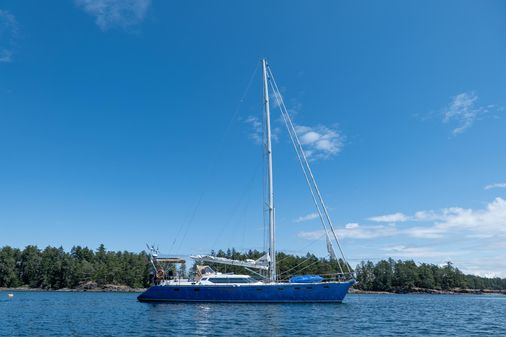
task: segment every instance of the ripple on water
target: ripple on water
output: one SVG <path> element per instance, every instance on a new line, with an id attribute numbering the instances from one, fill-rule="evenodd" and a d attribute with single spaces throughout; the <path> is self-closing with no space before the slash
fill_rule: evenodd
<path id="1" fill-rule="evenodd" d="M 14 298 L 7 300 L 7 293 L 0 293 L 1 336 L 158 336 L 177 335 L 200 336 L 306 336 L 310 335 L 401 336 L 451 336 L 506 335 L 506 296 L 389 295 L 349 295 L 343 304 L 207 304 L 203 303 L 183 304 L 160 303 L 156 304 L 140 303 L 136 301 L 137 294 L 119 293 L 92 293 L 16 292 Z"/>

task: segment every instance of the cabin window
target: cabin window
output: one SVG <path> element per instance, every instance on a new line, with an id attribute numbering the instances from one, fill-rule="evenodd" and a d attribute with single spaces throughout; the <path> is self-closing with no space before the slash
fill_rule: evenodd
<path id="1" fill-rule="evenodd" d="M 180 291 L 180 289 L 178 288 L 174 288 L 174 291 Z"/>
<path id="2" fill-rule="evenodd" d="M 327 285 L 323 286 L 323 288 L 330 288 L 328 287 L 330 286 Z"/>
<path id="3" fill-rule="evenodd" d="M 298 287 L 293 288 L 296 290 L 300 290 L 302 288 Z"/>
<path id="4" fill-rule="evenodd" d="M 306 289 L 312 289 L 312 287 L 306 287 Z"/>
<path id="5" fill-rule="evenodd" d="M 194 291 L 200 291 L 200 289 L 198 288 L 194 288 Z"/>
<path id="6" fill-rule="evenodd" d="M 209 278 L 208 281 L 214 283 L 252 283 L 256 282 L 256 280 L 250 277 L 246 278 L 242 278 L 232 277 L 226 278 L 212 277 L 214 278 Z"/>

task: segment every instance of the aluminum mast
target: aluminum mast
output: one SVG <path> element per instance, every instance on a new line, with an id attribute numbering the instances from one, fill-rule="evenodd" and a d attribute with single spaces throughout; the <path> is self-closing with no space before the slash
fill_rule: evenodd
<path id="1" fill-rule="evenodd" d="M 274 198 L 273 195 L 273 183 L 272 160 L 271 130 L 270 119 L 269 97 L 268 84 L 267 64 L 267 60 L 262 58 L 264 93 L 264 103 L 266 119 L 266 147 L 267 159 L 268 181 L 268 200 L 269 222 L 269 235 L 270 239 L 269 246 L 269 255 L 270 259 L 269 270 L 269 279 L 275 282 L 277 277 L 276 272 L 276 267 L 275 234 Z"/>

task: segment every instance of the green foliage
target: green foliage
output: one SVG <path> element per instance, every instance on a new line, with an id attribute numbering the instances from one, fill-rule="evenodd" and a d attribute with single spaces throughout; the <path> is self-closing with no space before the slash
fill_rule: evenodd
<path id="1" fill-rule="evenodd" d="M 143 252 L 138 254 L 129 252 L 108 252 L 102 244 L 95 252 L 89 248 L 77 246 L 73 247 L 70 252 L 65 252 L 63 248 L 47 247 L 41 251 L 37 246 L 28 246 L 22 251 L 6 246 L 0 249 L 0 287 L 10 287 L 27 286 L 33 288 L 55 289 L 68 288 L 73 288 L 90 281 L 95 282 L 99 285 L 112 284 L 134 287 L 144 287 L 149 286 L 149 263 L 148 256 Z"/>
<path id="2" fill-rule="evenodd" d="M 394 272 L 392 284 L 395 288 L 401 288 L 406 290 L 410 290 L 415 287 L 415 285 L 418 281 L 419 276 L 418 269 L 414 261 L 410 260 L 411 261 L 399 261 L 396 263 L 394 263 Z"/>
<path id="3" fill-rule="evenodd" d="M 375 285 L 376 274 L 374 272 L 374 264 L 370 261 L 364 262 L 366 261 L 363 261 L 356 267 L 355 271 L 357 278 L 361 280 L 360 281 L 359 286 L 364 289 L 373 289 Z"/>
<path id="4" fill-rule="evenodd" d="M 433 268 L 429 265 L 424 263 L 417 267 L 418 271 L 418 278 L 416 282 L 415 283 L 416 287 L 428 289 L 435 289 L 436 287 L 435 277 L 434 275 Z M 437 265 L 436 268 L 438 268 Z"/>
<path id="5" fill-rule="evenodd" d="M 393 267 L 394 267 L 391 258 L 387 261 L 380 261 L 375 267 L 373 271 L 374 276 L 373 285 L 374 288 L 380 291 L 392 291 L 392 282 L 394 270 Z"/>
<path id="6" fill-rule="evenodd" d="M 36 246 L 28 246 L 21 252 L 20 265 L 19 267 L 20 271 L 20 283 L 23 284 L 30 286 L 28 287 L 36 288 L 41 286 L 41 265 L 42 259 L 40 251 Z"/>
<path id="7" fill-rule="evenodd" d="M 74 246 L 68 253 L 61 247 L 47 247 L 41 251 L 37 246 L 28 246 L 21 250 L 7 246 L 0 249 L 0 287 L 13 287 L 24 286 L 49 289 L 76 288 L 87 282 L 96 282 L 99 286 L 107 284 L 126 285 L 132 287 L 146 287 L 150 285 L 149 274 L 151 268 L 147 254 L 143 252 L 139 253 L 107 251 L 103 244 L 95 251 L 86 247 Z M 473 275 L 465 275 L 449 262 L 443 266 L 423 263 L 418 265 L 412 260 L 404 261 L 389 259 L 374 263 L 369 261 L 360 263 L 355 270 L 359 289 L 377 291 L 409 291 L 415 288 L 448 290 L 458 288 L 501 290 L 506 290 L 506 279 L 496 278 L 486 278 Z M 310 274 L 320 275 L 330 278 L 340 271 L 339 263 L 346 269 L 343 261 L 328 260 L 308 253 L 304 257 L 279 252 L 277 256 L 278 266 L 278 277 L 282 280 L 286 280 L 295 275 Z M 263 256 L 264 252 L 253 250 L 243 253 L 239 252 L 234 249 L 210 253 L 216 256 L 240 260 L 251 259 L 255 260 Z M 216 270 L 222 272 L 246 273 L 245 268 L 217 264 L 210 266 Z"/>
<path id="8" fill-rule="evenodd" d="M 413 290 L 413 288 L 448 290 L 459 288 L 475 289 L 506 290 L 506 279 L 494 278 L 486 278 L 473 275 L 465 275 L 450 262 L 443 266 L 423 263 L 418 266 L 413 260 L 403 261 L 396 261 L 391 259 L 379 261 L 375 264 L 369 261 L 360 263 L 356 269 L 356 274 L 358 283 L 357 288 L 362 290 L 377 291 L 394 291 L 401 292 Z"/>
<path id="9" fill-rule="evenodd" d="M 18 249 L 14 249 L 10 247 L 5 247 L 0 250 L 0 287 L 15 287 L 20 284 L 18 267 L 17 263 L 20 259 L 20 252 Z"/>

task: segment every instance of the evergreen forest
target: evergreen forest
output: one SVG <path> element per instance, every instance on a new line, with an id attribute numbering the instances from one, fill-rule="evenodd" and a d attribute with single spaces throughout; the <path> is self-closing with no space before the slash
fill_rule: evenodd
<path id="1" fill-rule="evenodd" d="M 43 249 L 31 245 L 21 249 L 5 246 L 0 249 L 0 287 L 24 287 L 55 290 L 64 288 L 75 289 L 90 281 L 101 287 L 108 285 L 120 285 L 135 288 L 149 287 L 151 281 L 150 277 L 151 267 L 148 254 L 144 252 L 136 253 L 124 251 L 109 251 L 101 244 L 96 250 L 75 245 L 69 252 L 60 247 L 47 247 Z M 472 275 L 466 275 L 449 262 L 442 266 L 424 263 L 418 264 L 411 260 L 404 261 L 389 259 L 376 262 L 364 261 L 357 265 L 354 269 L 358 283 L 355 287 L 362 290 L 393 292 L 408 292 L 415 289 L 433 289 L 437 290 L 472 289 L 506 290 L 506 279 L 496 278 L 488 278 Z M 286 280 L 295 275 L 308 274 L 321 275 L 327 278 L 334 278 L 341 268 L 346 271 L 347 266 L 341 261 L 331 260 L 310 254 L 299 256 L 279 252 L 277 256 L 279 270 L 278 274 L 279 280 Z M 255 250 L 240 253 L 234 249 L 211 251 L 211 255 L 242 260 L 259 258 L 265 253 Z M 211 264 L 212 269 L 223 272 L 248 273 L 245 269 L 239 267 Z M 194 268 L 190 268 L 190 277 Z"/>

